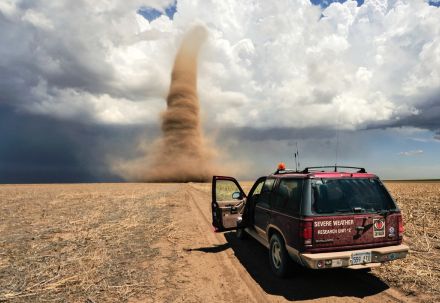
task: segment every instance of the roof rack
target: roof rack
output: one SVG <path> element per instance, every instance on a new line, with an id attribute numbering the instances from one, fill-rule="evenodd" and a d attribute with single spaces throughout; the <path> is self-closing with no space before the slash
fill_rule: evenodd
<path id="1" fill-rule="evenodd" d="M 320 169 L 332 168 L 334 172 L 338 172 L 338 168 L 345 168 L 358 170 L 357 173 L 366 173 L 366 172 L 365 168 L 360 167 L 346 166 L 340 166 L 334 165 L 336 166 L 321 166 L 311 167 L 307 167 L 301 172 L 304 173 L 309 173 L 311 170 L 316 171 L 320 171 Z M 322 171 L 324 171 L 323 169 Z"/>
<path id="2" fill-rule="evenodd" d="M 273 173 L 276 174 L 281 174 L 296 173 L 301 173 L 303 172 L 294 169 L 290 169 L 287 168 L 283 169 L 278 169 Z"/>

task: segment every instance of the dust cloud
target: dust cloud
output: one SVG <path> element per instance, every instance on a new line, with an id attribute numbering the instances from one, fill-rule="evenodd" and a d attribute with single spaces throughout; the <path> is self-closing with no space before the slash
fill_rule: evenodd
<path id="1" fill-rule="evenodd" d="M 215 151 L 204 137 L 200 119 L 200 105 L 197 92 L 197 62 L 199 51 L 207 36 L 206 28 L 199 26 L 195 26 L 187 32 L 183 39 L 176 56 L 172 72 L 170 89 L 166 100 L 168 108 L 161 114 L 161 124 L 162 136 L 153 143 L 145 157 L 119 167 L 126 179 L 147 182 L 208 182 L 216 170 L 214 162 L 216 155 Z"/>

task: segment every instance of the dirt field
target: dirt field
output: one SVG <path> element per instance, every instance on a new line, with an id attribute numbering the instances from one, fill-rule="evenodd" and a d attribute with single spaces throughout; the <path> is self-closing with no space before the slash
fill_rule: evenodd
<path id="1" fill-rule="evenodd" d="M 407 241 L 411 247 L 411 256 L 405 260 L 394 262 L 370 273 L 362 273 L 350 270 L 312 271 L 300 270 L 288 280 L 275 279 L 270 271 L 267 250 L 258 243 L 250 239 L 243 241 L 236 240 L 234 233 L 214 234 L 210 226 L 210 184 L 89 184 L 67 185 L 0 185 L 0 302 L 230 302 L 282 302 L 292 300 L 310 300 L 322 302 L 359 302 L 440 301 L 439 286 L 439 235 L 440 183 L 391 183 L 386 184 L 397 198 L 405 217 Z"/>
<path id="2" fill-rule="evenodd" d="M 414 294 L 420 299 L 424 301 L 440 302 L 440 182 L 429 182 L 425 183 L 415 182 L 388 182 L 386 185 L 402 210 L 405 227 L 405 235 L 404 240 L 406 244 L 410 246 L 411 251 L 410 255 L 406 259 L 393 262 L 374 271 L 378 276 L 395 286 L 400 288 L 407 294 Z"/>

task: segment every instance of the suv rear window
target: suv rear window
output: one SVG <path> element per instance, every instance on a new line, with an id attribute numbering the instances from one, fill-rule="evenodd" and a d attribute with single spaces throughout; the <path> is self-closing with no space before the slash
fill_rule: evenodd
<path id="1" fill-rule="evenodd" d="M 370 212 L 392 210 L 396 208 L 395 204 L 381 182 L 376 179 L 316 179 L 312 180 L 312 210 L 316 213 L 321 214 L 353 212 Z"/>

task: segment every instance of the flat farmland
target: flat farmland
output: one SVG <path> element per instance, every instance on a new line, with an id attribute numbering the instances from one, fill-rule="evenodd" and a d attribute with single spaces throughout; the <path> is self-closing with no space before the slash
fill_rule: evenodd
<path id="1" fill-rule="evenodd" d="M 386 185 L 392 195 L 396 200 L 402 211 L 405 230 L 404 242 L 410 247 L 410 254 L 406 259 L 393 262 L 374 271 L 375 274 L 397 287 L 403 289 L 405 293 L 418 295 L 420 299 L 435 302 L 440 302 L 440 182 L 387 182 Z"/>
<path id="2" fill-rule="evenodd" d="M 234 232 L 214 234 L 210 226 L 210 184 L 159 184 L 120 183 L 110 184 L 4 185 L 0 185 L 0 302 L 238 302 L 281 302 L 294 300 L 328 302 L 359 302 L 440 301 L 439 287 L 440 283 L 440 240 L 439 235 L 440 183 L 386 183 L 403 210 L 406 232 L 405 242 L 411 246 L 411 253 L 407 259 L 390 263 L 369 273 L 362 273 L 350 270 L 311 271 L 301 270 L 285 281 L 271 276 L 267 250 L 258 243 L 250 239 L 243 241 L 236 240 Z M 243 185 L 248 189 L 253 183 L 247 182 Z"/>

